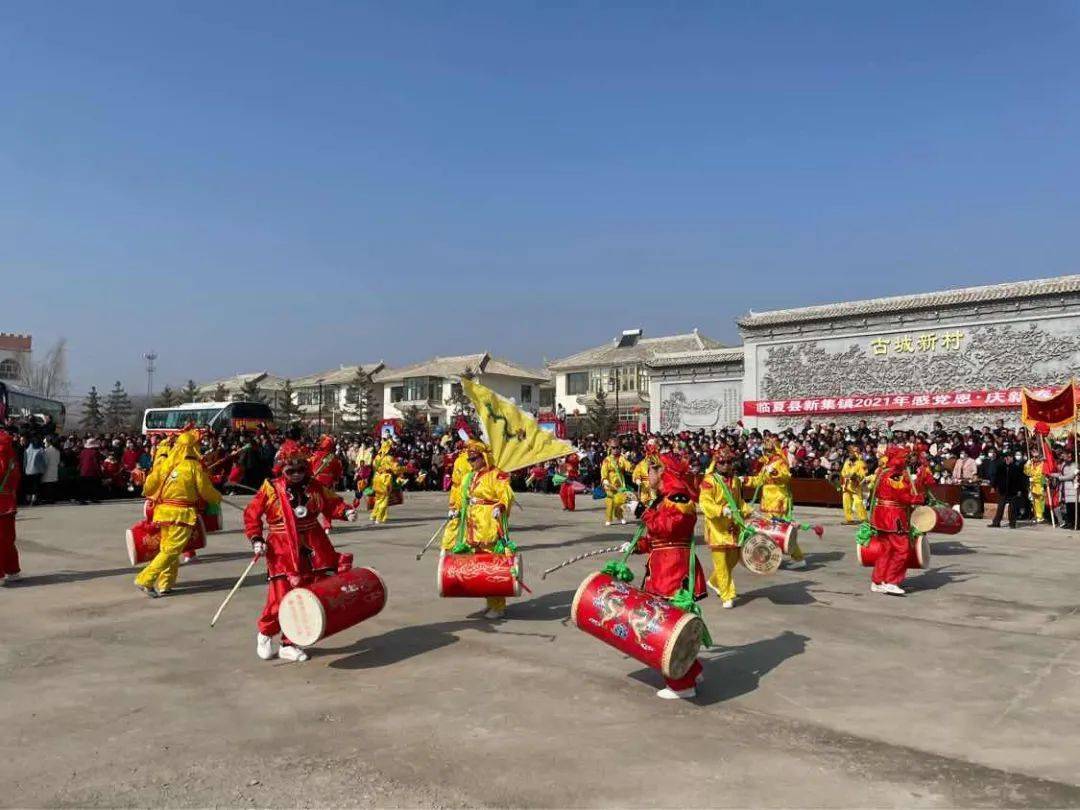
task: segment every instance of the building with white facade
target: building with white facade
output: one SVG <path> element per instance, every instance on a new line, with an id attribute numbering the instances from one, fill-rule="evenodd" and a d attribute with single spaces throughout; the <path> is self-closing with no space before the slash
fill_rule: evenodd
<path id="1" fill-rule="evenodd" d="M 282 390 L 285 382 L 283 378 L 265 371 L 244 373 L 198 385 L 198 398 L 202 401 L 230 401 L 242 399 L 245 386 L 254 386 L 254 390 L 259 397 L 277 413 L 282 403 Z"/>
<path id="2" fill-rule="evenodd" d="M 625 429 L 633 429 L 648 417 L 650 410 L 650 365 L 660 355 L 723 349 L 723 344 L 699 334 L 696 328 L 689 334 L 645 338 L 641 329 L 627 330 L 607 344 L 591 348 L 548 364 L 548 369 L 554 376 L 556 405 L 564 409 L 568 417 L 586 414 L 590 406 L 595 405 L 597 392 L 604 391 L 608 407 L 618 411 L 620 425 Z"/>
<path id="3" fill-rule="evenodd" d="M 523 409 L 535 414 L 539 410 L 541 387 L 550 383 L 550 375 L 544 370 L 528 368 L 484 353 L 451 357 L 440 357 L 401 368 L 385 369 L 374 376 L 375 381 L 383 386 L 383 419 L 402 418 L 405 409 L 413 407 L 434 427 L 450 425 L 454 414 L 455 400 L 461 396 L 460 378 L 467 373 L 473 373 L 477 381 L 513 402 Z"/>
<path id="4" fill-rule="evenodd" d="M 385 364 L 380 361 L 358 365 L 342 365 L 337 368 L 296 378 L 290 381 L 293 392 L 293 401 L 300 411 L 302 420 L 316 423 L 321 415 L 324 427 L 331 430 L 348 429 L 350 425 L 363 423 L 372 424 L 383 417 L 383 384 L 374 381 L 373 376 L 385 369 Z"/>
<path id="5" fill-rule="evenodd" d="M 30 335 L 1 332 L 0 337 L 0 380 L 15 382 L 22 378 L 23 373 L 28 370 L 31 359 L 32 345 L 32 339 Z"/>

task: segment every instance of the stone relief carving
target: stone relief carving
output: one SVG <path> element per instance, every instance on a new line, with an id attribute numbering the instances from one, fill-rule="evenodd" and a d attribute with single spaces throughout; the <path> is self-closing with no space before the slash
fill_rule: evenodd
<path id="1" fill-rule="evenodd" d="M 865 338 L 841 351 L 829 351 L 815 341 L 771 347 L 766 363 L 767 371 L 761 379 L 760 397 L 776 399 L 815 396 L 969 390 L 1060 384 L 1077 366 L 1075 361 L 1080 353 L 1080 331 L 1054 335 L 1036 322 L 1026 326 L 992 325 L 967 329 L 961 349 L 936 353 L 890 354 L 884 357 L 870 356 Z"/>

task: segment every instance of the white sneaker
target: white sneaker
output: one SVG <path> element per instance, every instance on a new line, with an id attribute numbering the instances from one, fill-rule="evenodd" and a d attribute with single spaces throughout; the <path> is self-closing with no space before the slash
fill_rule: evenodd
<path id="1" fill-rule="evenodd" d="M 278 652 L 278 658 L 288 661 L 302 662 L 308 660 L 308 656 L 304 650 L 294 645 L 282 645 Z"/>
<path id="2" fill-rule="evenodd" d="M 612 523 L 611 521 L 605 521 L 605 527 L 609 527 L 613 524 Z"/>
<path id="3" fill-rule="evenodd" d="M 804 570 L 807 566 L 805 559 L 795 561 L 794 560 L 789 563 L 787 567 L 790 570 Z"/>
<path id="4" fill-rule="evenodd" d="M 263 660 L 269 660 L 273 658 L 275 653 L 273 648 L 274 646 L 274 640 L 272 636 L 259 633 L 257 635 L 257 656 Z"/>
<path id="5" fill-rule="evenodd" d="M 6 575 L 6 580 L 9 582 L 16 582 L 21 581 L 22 577 L 21 573 L 14 573 Z"/>
<path id="6" fill-rule="evenodd" d="M 490 620 L 501 620 L 504 616 L 504 611 L 492 609 L 488 609 L 483 615 L 483 618 Z"/>
<path id="7" fill-rule="evenodd" d="M 666 687 L 656 692 L 656 696 L 662 699 L 668 700 L 683 699 L 688 699 L 696 696 L 696 689 L 692 687 L 684 690 L 673 690 L 670 688 Z"/>
<path id="8" fill-rule="evenodd" d="M 879 584 L 871 582 L 870 591 L 874 593 L 888 593 L 885 589 L 884 585 Z"/>
<path id="9" fill-rule="evenodd" d="M 734 608 L 734 600 L 724 600 L 721 606 L 725 609 L 730 609 Z"/>
<path id="10" fill-rule="evenodd" d="M 620 520 L 620 524 L 622 525 L 626 525 L 627 522 L 625 518 L 624 518 Z"/>
<path id="11" fill-rule="evenodd" d="M 900 587 L 891 583 L 885 583 L 881 586 L 882 592 L 891 595 L 905 595 L 906 592 Z"/>

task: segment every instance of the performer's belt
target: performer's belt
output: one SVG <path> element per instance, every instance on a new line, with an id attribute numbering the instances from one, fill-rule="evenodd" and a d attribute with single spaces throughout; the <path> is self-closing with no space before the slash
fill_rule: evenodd
<path id="1" fill-rule="evenodd" d="M 501 506 L 501 502 L 493 500 L 479 499 L 474 499 L 470 498 L 469 505 Z"/>
<path id="2" fill-rule="evenodd" d="M 306 530 L 318 527 L 317 519 L 311 518 L 304 519 L 297 519 L 295 523 L 297 530 Z M 287 532 L 287 525 L 283 522 L 272 522 L 268 524 L 270 532 Z"/>
<path id="3" fill-rule="evenodd" d="M 162 499 L 155 504 L 158 505 L 165 505 L 172 506 L 193 508 L 196 506 L 196 502 L 182 499 Z"/>
<path id="4" fill-rule="evenodd" d="M 910 504 L 906 504 L 890 500 L 879 499 L 874 503 L 877 505 L 881 505 L 893 507 L 898 508 L 906 508 L 912 505 Z"/>
<path id="5" fill-rule="evenodd" d="M 687 541 L 682 542 L 674 541 L 662 541 L 658 542 L 654 540 L 650 540 L 649 543 L 650 549 L 654 550 L 675 548 L 680 549 L 689 549 L 691 544 Z"/>

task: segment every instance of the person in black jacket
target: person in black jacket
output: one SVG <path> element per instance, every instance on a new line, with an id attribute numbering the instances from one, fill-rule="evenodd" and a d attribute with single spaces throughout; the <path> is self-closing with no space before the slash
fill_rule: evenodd
<path id="1" fill-rule="evenodd" d="M 1019 452 L 1014 455 L 1007 455 L 1001 463 L 996 468 L 993 483 L 998 499 L 996 512 L 992 522 L 987 526 L 994 527 L 1000 527 L 1006 503 L 1009 507 L 1009 528 L 1015 528 L 1019 510 L 1023 503 L 1028 486 L 1028 480 L 1023 468 L 1023 456 Z"/>

